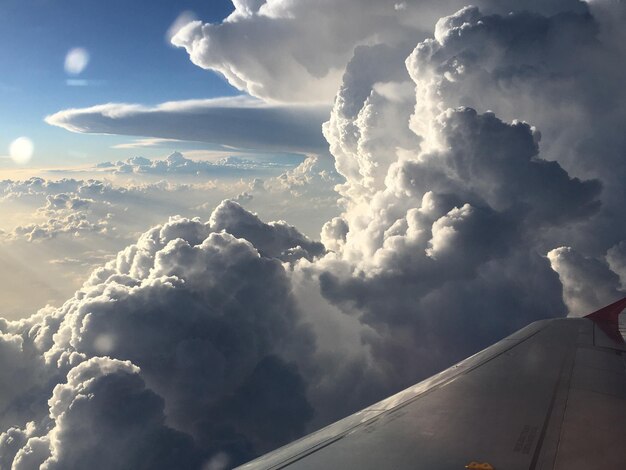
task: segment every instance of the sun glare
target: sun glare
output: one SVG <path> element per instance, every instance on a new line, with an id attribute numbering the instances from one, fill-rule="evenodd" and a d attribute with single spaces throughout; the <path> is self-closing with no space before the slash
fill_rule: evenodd
<path id="1" fill-rule="evenodd" d="M 12 160 L 19 165 L 23 165 L 29 162 L 33 156 L 34 150 L 34 144 L 29 138 L 25 137 L 19 137 L 13 141 L 10 145 L 9 149 L 9 153 Z"/>
<path id="2" fill-rule="evenodd" d="M 69 51 L 66 56 L 65 61 L 65 70 L 68 74 L 73 75 L 78 75 L 83 72 L 89 63 L 90 59 L 89 53 L 86 49 L 82 48 L 74 48 Z"/>

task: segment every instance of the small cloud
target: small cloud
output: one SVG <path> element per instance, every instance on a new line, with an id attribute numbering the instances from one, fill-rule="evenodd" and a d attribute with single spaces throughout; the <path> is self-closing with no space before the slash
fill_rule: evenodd
<path id="1" fill-rule="evenodd" d="M 131 142 L 119 144 L 113 146 L 110 148 L 117 149 L 128 149 L 145 148 L 158 147 L 169 144 L 183 142 L 176 139 L 150 138 L 144 138 L 142 139 L 137 139 Z"/>
<path id="2" fill-rule="evenodd" d="M 103 80 L 98 80 L 76 79 L 66 79 L 66 85 L 68 86 L 77 87 L 100 86 L 105 84 L 106 82 Z"/>
<path id="3" fill-rule="evenodd" d="M 88 86 L 89 84 L 88 80 L 82 79 L 67 79 L 66 81 L 66 85 L 71 86 L 76 86 L 81 87 Z"/>
<path id="4" fill-rule="evenodd" d="M 65 70 L 67 74 L 74 75 L 78 75 L 82 73 L 89 63 L 90 59 L 90 54 L 86 49 L 82 48 L 74 48 L 69 51 L 66 56 L 65 61 Z"/>
<path id="5" fill-rule="evenodd" d="M 292 168 L 293 164 L 289 162 L 284 163 L 280 162 L 255 160 L 233 156 L 229 156 L 214 162 L 188 159 L 178 152 L 174 152 L 163 160 L 152 160 L 142 157 L 134 157 L 124 161 L 108 162 L 103 162 L 96 165 L 96 169 L 112 171 L 116 174 L 142 174 L 165 175 L 169 174 L 188 175 L 204 175 L 209 174 L 225 176 L 237 176 L 252 172 L 277 172 Z"/>

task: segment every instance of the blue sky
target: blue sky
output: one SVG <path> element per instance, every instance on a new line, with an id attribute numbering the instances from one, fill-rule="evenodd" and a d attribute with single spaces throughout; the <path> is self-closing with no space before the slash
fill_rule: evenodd
<path id="1" fill-rule="evenodd" d="M 184 52 L 169 45 L 165 38 L 168 29 L 182 11 L 192 11 L 205 22 L 220 21 L 232 11 L 232 3 L 226 0 L 194 1 L 111 0 L 106 2 L 94 0 L 4 0 L 0 5 L 0 101 L 2 109 L 0 116 L 0 155 L 6 155 L 10 142 L 22 135 L 30 137 L 35 143 L 36 152 L 30 166 L 72 165 L 114 157 L 122 152 L 109 148 L 116 143 L 127 142 L 129 138 L 72 134 L 44 123 L 44 117 L 62 109 L 89 106 L 109 102 L 124 102 L 154 104 L 165 101 L 239 94 L 216 74 L 203 70 L 192 64 Z M 89 51 L 91 59 L 89 65 L 77 78 L 89 80 L 90 86 L 67 86 L 64 62 L 67 52 L 74 47 L 83 47 Z M 13 165 L 5 161 L 2 166 Z"/>

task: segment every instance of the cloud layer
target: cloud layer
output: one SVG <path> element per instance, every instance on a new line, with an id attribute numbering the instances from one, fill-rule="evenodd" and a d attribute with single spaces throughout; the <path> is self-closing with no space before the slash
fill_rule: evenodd
<path id="1" fill-rule="evenodd" d="M 328 106 L 288 106 L 269 105 L 261 101 L 241 96 L 237 97 L 164 103 L 154 107 L 126 104 L 109 103 L 88 108 L 63 110 L 46 117 L 46 123 L 74 132 L 113 134 L 204 142 L 238 148 L 287 152 L 322 152 L 326 146 L 320 132 L 320 125 L 327 116 Z"/>
<path id="2" fill-rule="evenodd" d="M 341 180 L 329 158 L 311 156 L 298 165 L 296 157 L 254 158 L 226 157 L 214 162 L 195 160 L 176 154 L 161 160 L 148 160 L 140 157 L 118 162 L 108 162 L 99 168 L 83 169 L 67 172 L 68 177 L 58 179 L 57 172 L 26 180 L 0 180 L 0 205 L 3 215 L 0 225 L 0 260 L 4 268 L 0 273 L 3 297 L 0 315 L 19 319 L 48 304 L 60 305 L 80 286 L 91 271 L 132 242 L 149 227 L 178 214 L 186 217 L 208 219 L 216 206 L 225 198 L 231 198 L 268 220 L 283 220 L 298 226 L 300 230 L 312 237 L 318 238 L 320 226 L 328 219 L 338 214 L 337 195 L 332 188 Z"/>
<path id="3" fill-rule="evenodd" d="M 141 157 L 133 157 L 125 161 L 103 162 L 97 165 L 98 169 L 111 171 L 116 174 L 144 174 L 162 176 L 173 175 L 182 176 L 189 175 L 225 178 L 244 177 L 253 172 L 256 176 L 269 175 L 283 171 L 294 166 L 289 162 L 282 163 L 274 161 L 267 162 L 232 156 L 223 158 L 215 162 L 194 160 L 184 157 L 180 152 L 175 152 L 162 160 L 153 160 Z"/>

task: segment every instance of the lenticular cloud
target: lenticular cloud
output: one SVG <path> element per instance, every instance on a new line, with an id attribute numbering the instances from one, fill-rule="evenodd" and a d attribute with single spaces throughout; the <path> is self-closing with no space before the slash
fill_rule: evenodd
<path id="1" fill-rule="evenodd" d="M 26 320 L 0 323 L 0 426 L 0 465 L 10 469 L 135 468 L 228 468 L 323 425 L 452 363 L 536 319 L 583 313 L 621 293 L 626 282 L 626 229 L 622 216 L 625 141 L 619 124 L 624 121 L 623 61 L 622 4 L 614 2 L 480 2 L 475 8 L 453 2 L 341 2 L 346 12 L 357 5 L 365 29 L 330 23 L 317 51 L 312 23 L 331 14 L 332 5 L 277 1 L 236 1 L 236 10 L 221 26 L 193 23 L 181 29 L 172 41 L 187 48 L 196 64 L 222 72 L 236 86 L 264 99 L 300 101 L 307 86 L 323 101 L 329 87 L 337 89 L 334 104 L 323 131 L 343 181 L 336 186 L 344 212 L 321 228 L 322 243 L 312 241 L 284 222 L 266 223 L 231 200 L 218 205 L 209 221 L 176 217 L 150 230 L 93 274 L 79 291 L 60 308 L 47 307 Z M 243 60 L 247 41 L 255 41 L 276 26 L 276 50 L 268 48 Z M 425 13 L 420 22 L 410 23 L 421 7 Z M 229 29 L 252 32 L 230 36 Z M 425 18 L 435 15 L 426 33 Z"/>

